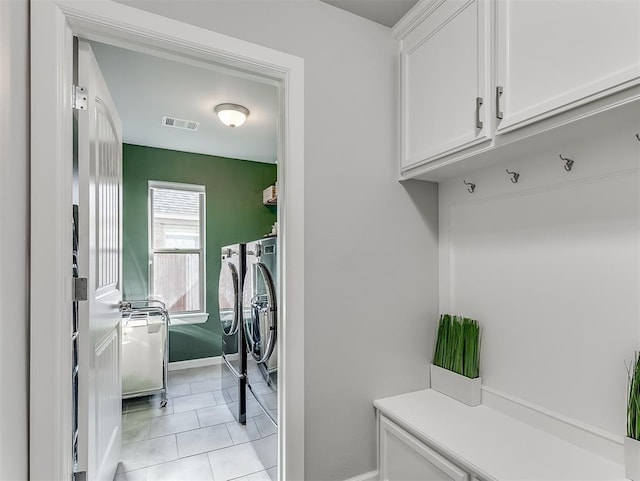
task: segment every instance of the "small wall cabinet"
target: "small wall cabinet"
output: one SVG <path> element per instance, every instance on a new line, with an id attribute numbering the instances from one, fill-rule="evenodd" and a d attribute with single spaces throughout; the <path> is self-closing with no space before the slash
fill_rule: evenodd
<path id="1" fill-rule="evenodd" d="M 405 168 L 449 154 L 490 139 L 488 74 L 489 70 L 488 46 L 486 30 L 488 21 L 486 3 L 481 0 L 452 0 L 444 3 L 407 35 L 403 42 L 401 57 L 402 72 L 403 144 L 402 167 Z"/>
<path id="2" fill-rule="evenodd" d="M 380 481 L 403 481 L 412 480 L 435 481 L 473 481 L 477 478 L 470 478 L 470 474 L 466 472 L 417 439 L 384 416 L 381 416 L 379 421 L 380 475 Z"/>
<path id="3" fill-rule="evenodd" d="M 633 0 L 596 0 L 568 1 L 546 0 L 533 1 L 511 0 L 497 0 L 495 4 L 496 22 L 496 85 L 504 88 L 500 101 L 503 114 L 496 132 L 505 132 L 583 104 L 631 84 L 638 79 L 640 71 L 640 2 Z"/>
<path id="4" fill-rule="evenodd" d="M 533 1 L 511 0 L 421 0 L 394 28 L 394 34 L 399 41 L 401 64 L 401 178 L 423 178 L 419 174 L 451 165 L 462 159 L 472 161 L 473 156 L 513 141 L 545 131 L 623 103 L 617 94 L 629 95 L 623 100 L 640 98 L 640 2 L 633 0 Z M 596 101 L 611 98 L 609 105 Z"/>
<path id="5" fill-rule="evenodd" d="M 270 186 L 263 190 L 263 205 L 277 205 L 277 183 Z"/>

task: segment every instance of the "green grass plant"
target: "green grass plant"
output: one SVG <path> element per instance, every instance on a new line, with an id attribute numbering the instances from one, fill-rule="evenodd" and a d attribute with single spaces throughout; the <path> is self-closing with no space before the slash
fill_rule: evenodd
<path id="1" fill-rule="evenodd" d="M 439 322 L 433 363 L 438 366 L 473 379 L 479 377 L 480 339 L 480 327 L 476 320 L 448 314 L 442 314 Z"/>
<path id="2" fill-rule="evenodd" d="M 628 388 L 627 417 L 627 436 L 640 441 L 640 356 L 637 351 L 631 366 L 627 366 L 629 383 Z"/>

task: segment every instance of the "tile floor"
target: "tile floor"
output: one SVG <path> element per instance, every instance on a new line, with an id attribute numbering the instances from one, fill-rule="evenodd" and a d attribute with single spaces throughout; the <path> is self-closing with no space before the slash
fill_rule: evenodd
<path id="1" fill-rule="evenodd" d="M 123 401 L 122 459 L 114 481 L 167 481 L 171 480 L 190 481 L 271 481 L 277 479 L 277 436 L 276 429 L 254 400 L 249 397 L 247 408 L 247 424 L 243 426 L 236 422 L 231 410 L 235 406 L 226 404 L 221 391 L 221 366 L 213 366 L 169 372 L 168 392 L 169 400 L 165 408 L 160 408 L 160 395 Z"/>

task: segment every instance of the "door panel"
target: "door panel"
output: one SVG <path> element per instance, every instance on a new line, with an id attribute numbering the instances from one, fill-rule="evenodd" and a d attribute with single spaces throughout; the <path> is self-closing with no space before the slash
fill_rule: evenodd
<path id="1" fill-rule="evenodd" d="M 486 91 L 488 66 L 485 32 L 485 3 L 477 0 L 457 0 L 443 3 L 403 41 L 402 54 L 402 73 L 403 145 L 402 168 L 449 154 L 488 139 L 489 128 L 488 115 L 489 99 Z M 486 105 L 477 108 L 477 98 L 482 98 Z"/>
<path id="2" fill-rule="evenodd" d="M 468 481 L 469 477 L 467 473 L 443 457 L 382 415 L 380 421 L 380 481 Z"/>
<path id="3" fill-rule="evenodd" d="M 606 94 L 607 89 L 620 87 L 640 76 L 640 3 L 636 0 L 584 0 L 580 1 L 536 0 L 500 0 L 496 5 L 497 51 L 497 84 L 504 88 L 501 100 L 504 115 L 497 132 L 507 131 L 554 114 L 588 101 L 590 96 Z"/>
<path id="4" fill-rule="evenodd" d="M 121 422 L 121 379 L 120 368 L 121 346 L 121 315 L 118 307 L 121 297 L 121 268 L 122 144 L 121 125 L 113 103 L 94 56 L 88 43 L 80 41 L 78 45 L 78 83 L 88 91 L 87 109 L 77 113 L 78 135 L 79 221 L 78 265 L 80 277 L 88 278 L 87 301 L 79 303 L 79 379 L 78 420 L 79 430 L 77 471 L 87 471 L 86 480 L 112 481 L 120 456 Z"/>

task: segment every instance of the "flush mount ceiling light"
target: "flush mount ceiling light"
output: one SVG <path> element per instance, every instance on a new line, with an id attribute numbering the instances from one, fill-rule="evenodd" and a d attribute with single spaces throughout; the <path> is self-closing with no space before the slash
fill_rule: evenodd
<path id="1" fill-rule="evenodd" d="M 249 114 L 249 110 L 246 108 L 240 105 L 230 103 L 218 104 L 214 109 L 222 123 L 230 127 L 239 127 L 245 122 L 246 118 Z"/>

